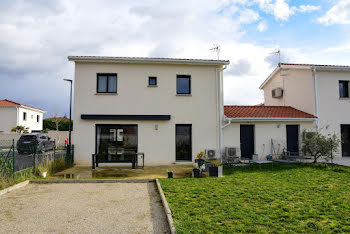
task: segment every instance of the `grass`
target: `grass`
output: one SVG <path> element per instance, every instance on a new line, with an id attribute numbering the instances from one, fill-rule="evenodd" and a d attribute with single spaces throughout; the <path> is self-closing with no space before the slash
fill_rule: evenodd
<path id="1" fill-rule="evenodd" d="M 350 168 L 340 167 L 330 167 L 322 165 L 291 165 L 289 170 L 285 164 L 276 164 L 272 172 L 269 165 L 264 165 L 261 171 L 256 166 L 250 170 L 243 168 L 234 169 L 230 167 L 224 167 L 225 178 L 210 178 L 194 179 L 190 178 L 180 179 L 161 179 L 160 182 L 170 207 L 178 233 L 244 233 L 248 232 L 261 233 L 279 233 L 283 232 L 300 233 L 309 233 L 350 232 Z"/>
<path id="2" fill-rule="evenodd" d="M 65 158 L 59 158 L 59 159 L 49 162 L 45 165 L 40 166 L 34 169 L 32 167 L 14 173 L 14 178 L 1 178 L 0 176 L 0 190 L 11 186 L 24 181 L 27 180 L 34 180 L 41 179 L 43 178 L 41 173 L 44 171 L 48 171 L 48 176 L 52 176 L 54 174 L 58 172 L 66 169 L 73 166 L 73 164 L 67 163 L 65 162 Z"/>

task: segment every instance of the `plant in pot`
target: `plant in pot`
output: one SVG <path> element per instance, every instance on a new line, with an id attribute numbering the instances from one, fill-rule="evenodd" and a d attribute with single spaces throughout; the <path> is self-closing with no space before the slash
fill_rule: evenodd
<path id="1" fill-rule="evenodd" d="M 217 160 L 213 160 L 212 162 L 211 160 L 211 166 L 209 168 L 209 176 L 212 177 L 222 177 L 223 175 L 223 168 L 221 163 Z"/>
<path id="2" fill-rule="evenodd" d="M 206 161 L 205 159 L 207 158 L 207 155 L 202 151 L 200 151 L 197 155 L 197 159 L 195 159 L 195 161 L 198 165 L 200 167 L 207 162 Z"/>
<path id="3" fill-rule="evenodd" d="M 168 168 L 167 170 L 168 178 L 173 178 L 174 174 L 172 170 L 171 172 Z"/>
<path id="4" fill-rule="evenodd" d="M 201 169 L 197 163 L 194 163 L 193 173 L 193 177 L 196 178 L 201 178 L 202 176 L 202 174 Z"/>

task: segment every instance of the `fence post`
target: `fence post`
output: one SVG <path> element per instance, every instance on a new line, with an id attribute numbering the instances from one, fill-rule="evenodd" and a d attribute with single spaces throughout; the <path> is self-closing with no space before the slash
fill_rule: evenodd
<path id="1" fill-rule="evenodd" d="M 66 150 L 66 156 L 65 160 L 66 164 L 68 164 L 70 156 L 70 152 L 71 146 L 72 145 L 68 144 Z"/>
<path id="2" fill-rule="evenodd" d="M 72 145 L 72 159 L 71 163 L 74 164 L 74 145 Z"/>
<path id="3" fill-rule="evenodd" d="M 14 158 L 15 152 L 15 148 L 14 139 L 12 139 L 12 150 L 13 148 L 12 156 L 12 160 L 13 158 L 12 163 L 12 168 L 13 180 L 15 176 L 15 156 Z"/>

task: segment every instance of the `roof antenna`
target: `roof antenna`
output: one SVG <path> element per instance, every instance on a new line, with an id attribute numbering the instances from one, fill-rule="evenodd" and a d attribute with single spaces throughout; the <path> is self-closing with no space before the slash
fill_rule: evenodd
<path id="1" fill-rule="evenodd" d="M 219 44 L 215 44 L 214 43 L 213 48 L 209 49 L 212 50 L 217 53 L 217 59 L 219 60 L 220 49 L 220 45 Z"/>
<path id="2" fill-rule="evenodd" d="M 273 54 L 278 54 L 278 65 L 280 65 L 281 61 L 281 53 L 280 49 L 277 49 L 277 51 L 270 53 Z"/>

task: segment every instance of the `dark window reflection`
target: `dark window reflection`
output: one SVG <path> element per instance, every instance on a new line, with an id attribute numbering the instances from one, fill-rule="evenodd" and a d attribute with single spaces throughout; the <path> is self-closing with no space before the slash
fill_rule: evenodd
<path id="1" fill-rule="evenodd" d="M 176 160 L 192 160 L 192 144 L 191 140 L 192 130 L 192 126 L 188 124 L 184 125 L 180 124 L 182 125 L 176 125 Z"/>
<path id="2" fill-rule="evenodd" d="M 191 94 L 191 87 L 190 76 L 188 75 L 177 75 L 177 94 Z"/>

